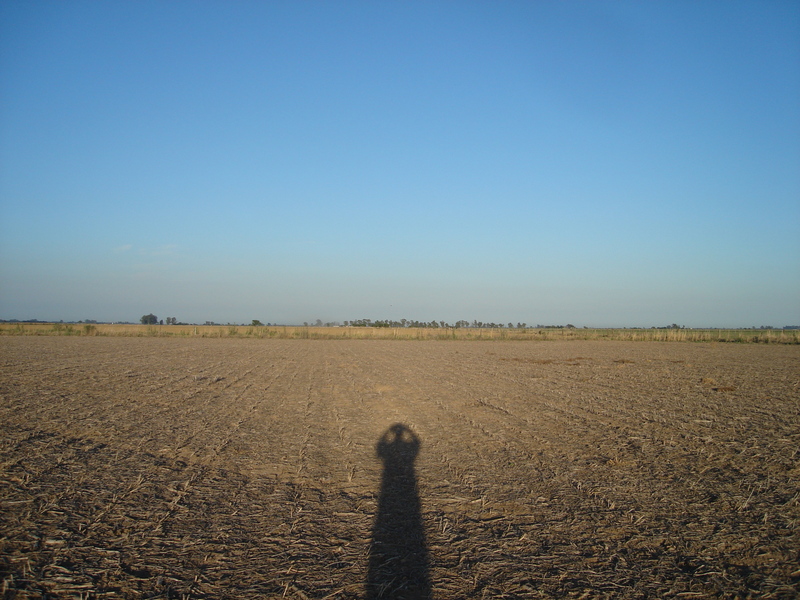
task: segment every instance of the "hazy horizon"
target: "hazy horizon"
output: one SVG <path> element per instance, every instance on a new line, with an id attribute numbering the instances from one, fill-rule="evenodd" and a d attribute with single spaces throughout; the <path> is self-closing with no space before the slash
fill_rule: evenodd
<path id="1" fill-rule="evenodd" d="M 148 312 L 186 322 L 283 323 L 369 319 L 457 320 L 599 327 L 753 327 L 800 325 L 800 4 L 793 2 L 338 2 L 33 2 L 0 3 L 0 319 L 135 321 Z"/>
<path id="2" fill-rule="evenodd" d="M 423 328 L 434 327 L 431 322 L 437 322 L 436 328 L 480 328 L 485 329 L 498 328 L 529 329 L 619 329 L 673 329 L 712 330 L 791 330 L 800 328 L 800 325 L 778 325 L 770 324 L 722 327 L 718 326 L 687 326 L 676 323 L 656 325 L 613 325 L 599 326 L 586 324 L 578 325 L 571 323 L 532 323 L 522 322 L 466 320 L 451 321 L 430 319 L 426 321 L 417 319 L 350 319 L 325 322 L 318 320 L 302 322 L 266 322 L 256 319 L 234 321 L 230 320 L 216 321 L 211 320 L 179 321 L 169 324 L 166 317 L 155 315 L 159 320 L 154 324 L 160 327 L 183 326 L 223 327 L 231 326 L 242 327 L 252 327 L 257 320 L 256 326 L 273 327 L 360 327 Z M 13 319 L 0 319 L 0 323 L 39 324 L 85 324 L 114 325 L 142 325 L 141 320 L 110 320 L 84 319 L 75 320 L 53 319 Z"/>

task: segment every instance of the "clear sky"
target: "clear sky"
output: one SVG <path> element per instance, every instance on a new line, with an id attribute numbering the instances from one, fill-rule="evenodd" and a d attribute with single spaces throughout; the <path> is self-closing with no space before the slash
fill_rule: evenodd
<path id="1" fill-rule="evenodd" d="M 779 326 L 800 324 L 800 3 L 795 1 L 415 2 L 38 1 L 0 2 L 0 319 L 136 320 L 147 312 L 188 322 L 298 322 L 372 318 L 622 326 Z"/>

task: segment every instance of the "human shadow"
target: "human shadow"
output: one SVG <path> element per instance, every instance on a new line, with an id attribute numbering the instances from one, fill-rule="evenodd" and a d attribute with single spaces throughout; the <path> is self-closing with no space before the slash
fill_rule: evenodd
<path id="1" fill-rule="evenodd" d="M 378 441 L 376 451 L 383 464 L 383 470 L 377 517 L 374 526 L 370 549 L 366 591 L 367 600 L 387 599 L 398 600 L 429 600 L 431 596 L 428 555 L 421 513 L 414 463 L 420 448 L 420 442 L 414 431 L 399 423 L 391 426 Z"/>

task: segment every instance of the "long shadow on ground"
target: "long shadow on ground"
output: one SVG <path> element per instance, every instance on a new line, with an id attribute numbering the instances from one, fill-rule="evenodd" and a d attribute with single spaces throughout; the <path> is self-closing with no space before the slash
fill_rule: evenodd
<path id="1" fill-rule="evenodd" d="M 403 424 L 393 424 L 383 435 L 377 443 L 377 455 L 384 462 L 378 512 L 373 530 L 366 589 L 368 600 L 386 599 L 399 600 L 427 600 L 431 598 L 428 558 L 414 463 L 420 448 L 420 441 L 414 432 Z"/>

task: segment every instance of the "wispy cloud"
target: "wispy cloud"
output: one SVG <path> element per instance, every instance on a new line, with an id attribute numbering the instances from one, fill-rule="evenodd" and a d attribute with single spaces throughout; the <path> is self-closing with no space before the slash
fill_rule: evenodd
<path id="1" fill-rule="evenodd" d="M 166 244 L 154 247 L 136 247 L 132 244 L 125 244 L 114 248 L 112 252 L 119 254 L 132 252 L 138 256 L 152 258 L 160 258 L 177 255 L 178 250 L 178 244 Z"/>
<path id="2" fill-rule="evenodd" d="M 167 244 L 152 248 L 143 248 L 139 250 L 139 254 L 143 256 L 154 257 L 164 257 L 176 255 L 178 247 L 177 244 Z"/>

